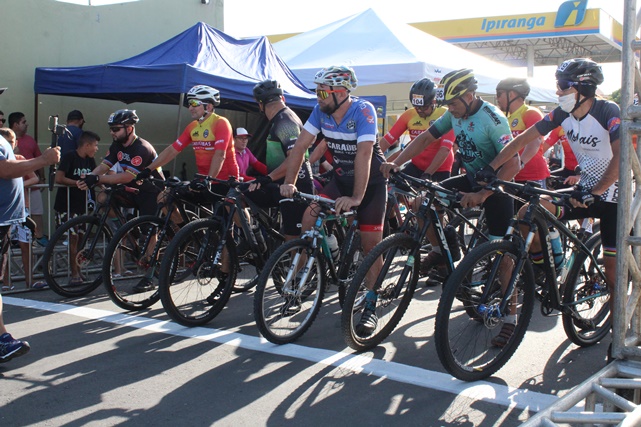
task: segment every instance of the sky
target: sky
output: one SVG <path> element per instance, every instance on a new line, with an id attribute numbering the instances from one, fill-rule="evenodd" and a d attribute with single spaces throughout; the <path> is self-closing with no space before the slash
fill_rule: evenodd
<path id="1" fill-rule="evenodd" d="M 224 32 L 238 38 L 278 34 L 305 32 L 358 13 L 370 8 L 375 9 L 380 15 L 399 22 L 410 23 L 492 16 L 549 12 L 555 12 L 564 0 L 537 0 L 533 1 L 515 0 L 494 0 L 490 1 L 470 0 L 437 1 L 433 0 L 356 0 L 332 2 L 309 2 L 305 0 L 226 0 L 224 6 Z M 600 8 L 621 23 L 623 19 L 623 0 L 588 0 L 587 8 Z M 607 95 L 620 87 L 621 69 L 620 64 L 602 64 L 606 82 L 600 87 Z M 554 67 L 536 68 L 535 76 L 554 72 Z M 445 7 L 449 4 L 456 5 L 452 7 Z"/>

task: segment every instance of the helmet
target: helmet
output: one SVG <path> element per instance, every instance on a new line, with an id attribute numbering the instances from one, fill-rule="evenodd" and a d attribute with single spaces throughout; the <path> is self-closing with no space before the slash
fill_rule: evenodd
<path id="1" fill-rule="evenodd" d="M 409 97 L 412 105 L 420 107 L 422 106 L 426 106 L 432 103 L 436 95 L 436 90 L 434 82 L 428 78 L 424 78 L 417 81 L 410 87 Z"/>
<path id="2" fill-rule="evenodd" d="M 275 80 L 264 80 L 254 86 L 253 91 L 253 95 L 256 100 L 257 101 L 265 104 L 278 99 L 283 95 L 283 91 L 279 83 Z"/>
<path id="3" fill-rule="evenodd" d="M 357 87 L 357 79 L 354 70 L 347 66 L 330 66 L 317 72 L 314 78 L 314 83 L 329 86 L 341 86 L 346 88 L 350 91 Z"/>
<path id="4" fill-rule="evenodd" d="M 462 69 L 458 70 L 455 70 L 445 75 L 442 79 L 439 85 L 439 91 L 443 91 L 439 95 L 439 100 L 446 103 L 460 97 L 466 93 L 477 89 L 477 82 L 474 76 L 472 69 Z"/>
<path id="5" fill-rule="evenodd" d="M 118 125 L 135 125 L 139 120 L 135 110 L 122 109 L 116 111 L 109 116 L 107 123 L 109 126 Z"/>
<path id="6" fill-rule="evenodd" d="M 604 82 L 604 78 L 601 67 L 595 62 L 589 59 L 581 58 L 574 58 L 576 59 L 565 60 L 557 69 L 555 74 L 556 80 L 565 80 L 579 83 L 584 86 L 597 86 Z"/>
<path id="7" fill-rule="evenodd" d="M 212 104 L 216 106 L 220 105 L 220 92 L 216 89 L 212 87 L 204 85 L 198 85 L 191 88 L 187 93 L 186 100 L 194 99 L 202 101 L 203 103 L 207 103 Z"/>
<path id="8" fill-rule="evenodd" d="M 528 96 L 530 92 L 530 86 L 526 78 L 521 78 L 511 77 L 502 80 L 497 84 L 496 90 L 514 91 L 515 92 L 524 98 Z"/>

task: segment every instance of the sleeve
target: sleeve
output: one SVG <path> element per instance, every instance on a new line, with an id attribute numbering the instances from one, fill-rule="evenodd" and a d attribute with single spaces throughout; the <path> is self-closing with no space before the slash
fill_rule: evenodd
<path id="1" fill-rule="evenodd" d="M 317 104 L 312 111 L 310 116 L 304 125 L 304 129 L 311 134 L 315 136 L 319 134 L 321 130 L 320 117 L 320 112 L 319 107 Z"/>
<path id="2" fill-rule="evenodd" d="M 452 116 L 450 112 L 446 111 L 443 115 L 436 120 L 427 130 L 432 134 L 433 137 L 438 138 L 442 137 L 445 134 L 453 129 L 452 122 Z"/>
<path id="3" fill-rule="evenodd" d="M 116 145 L 116 143 L 112 143 L 105 157 L 102 162 L 102 163 L 106 165 L 110 168 L 113 167 L 114 164 L 118 163 L 117 155 L 118 149 Z"/>
<path id="4" fill-rule="evenodd" d="M 441 137 L 441 140 L 440 147 L 445 147 L 449 149 L 453 149 L 453 147 L 455 140 L 455 135 L 453 129 L 451 130 Z"/>
<path id="5" fill-rule="evenodd" d="M 34 154 L 34 158 L 42 155 L 42 153 L 37 142 L 34 139 L 33 141 L 34 149 L 33 147 Z"/>
<path id="6" fill-rule="evenodd" d="M 569 113 L 564 112 L 559 106 L 545 116 L 542 120 L 538 122 L 534 125 L 539 133 L 542 135 L 546 135 L 547 134 L 559 126 L 560 126 L 564 119 L 568 117 Z"/>
<path id="7" fill-rule="evenodd" d="M 358 132 L 357 144 L 362 142 L 371 141 L 375 141 L 377 140 L 376 136 L 378 131 L 377 120 L 377 115 L 375 109 L 371 103 L 367 102 L 363 102 L 356 114 L 355 112 Z"/>
<path id="8" fill-rule="evenodd" d="M 0 144 L 0 160 L 7 160 L 9 159 L 8 152 L 4 144 Z"/>
<path id="9" fill-rule="evenodd" d="M 500 152 L 506 144 L 510 142 L 513 138 L 511 130 L 505 116 L 501 116 L 498 125 L 493 125 L 486 126 L 490 129 L 487 132 L 488 139 L 493 145 L 496 153 Z"/>
<path id="10" fill-rule="evenodd" d="M 551 147 L 555 145 L 559 140 L 560 139 L 562 134 L 563 134 L 562 128 L 560 128 L 555 129 L 549 133 L 545 140 L 545 145 Z"/>
<path id="11" fill-rule="evenodd" d="M 181 134 L 171 146 L 180 153 L 181 151 L 192 143 L 191 135 L 191 131 L 197 123 L 193 122 L 187 126 Z"/>
<path id="12" fill-rule="evenodd" d="M 620 139 L 620 126 L 621 122 L 620 115 L 620 109 L 618 105 L 608 101 L 607 106 L 606 117 L 608 117 L 606 130 L 607 128 L 610 138 L 610 142 Z"/>
<path id="13" fill-rule="evenodd" d="M 297 139 L 300 134 L 300 129 L 298 124 L 290 120 L 281 120 L 276 126 L 273 130 L 273 132 L 277 139 L 281 141 L 283 153 L 286 153 L 293 148 Z"/>
<path id="14" fill-rule="evenodd" d="M 226 118 L 220 117 L 215 123 L 213 131 L 215 136 L 214 147 L 215 150 L 220 150 L 227 151 L 228 147 L 232 144 L 233 137 L 232 130 L 230 123 Z"/>
<path id="15" fill-rule="evenodd" d="M 407 130 L 409 119 L 412 114 L 412 110 L 408 110 L 403 113 L 389 130 L 387 134 L 384 135 L 385 140 L 389 143 L 392 144 L 402 136 L 405 131 Z"/>
<path id="16" fill-rule="evenodd" d="M 62 158 L 58 167 L 58 170 L 64 172 L 65 176 L 66 177 L 71 179 L 72 174 L 69 173 L 70 168 L 72 162 L 72 158 L 74 154 L 73 150 L 72 152 L 66 153 Z"/>
<path id="17" fill-rule="evenodd" d="M 539 110 L 535 108 L 528 108 L 524 113 L 522 117 L 525 125 L 526 129 L 532 126 L 543 119 L 543 113 Z"/>

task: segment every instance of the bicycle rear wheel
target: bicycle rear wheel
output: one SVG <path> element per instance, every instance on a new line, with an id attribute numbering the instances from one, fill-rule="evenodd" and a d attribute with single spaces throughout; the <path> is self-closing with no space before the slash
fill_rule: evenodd
<path id="1" fill-rule="evenodd" d="M 221 223 L 216 219 L 204 219 L 189 223 L 178 232 L 167 248 L 160 267 L 159 282 L 159 293 L 164 309 L 173 320 L 185 326 L 198 326 L 206 324 L 220 313 L 230 298 L 237 271 L 237 261 L 233 239 L 227 239 L 226 252 L 228 272 L 223 272 L 217 254 L 218 246 L 220 241 Z"/>
<path id="2" fill-rule="evenodd" d="M 566 282 L 563 297 L 563 306 L 570 308 L 569 312 L 564 312 L 562 316 L 564 329 L 569 339 L 574 343 L 580 346 L 591 346 L 604 338 L 609 332 L 611 326 L 610 311 L 610 291 L 607 285 L 598 272 L 603 270 L 603 252 L 601 244 L 601 238 L 600 233 L 591 237 L 585 244 L 597 260 L 597 265 L 584 253 L 578 252 L 574 260 Z"/>
<path id="3" fill-rule="evenodd" d="M 498 308 L 502 298 L 501 283 L 509 282 L 509 272 L 520 256 L 519 248 L 515 243 L 503 240 L 485 242 L 469 252 L 446 281 L 437 309 L 434 338 L 438 357 L 447 371 L 457 378 L 466 381 L 474 381 L 487 378 L 504 366 L 519 346 L 529 324 L 532 315 L 534 299 L 534 279 L 531 265 L 526 262 L 517 276 L 513 299 L 509 309 L 509 313 L 501 314 Z M 514 324 L 513 332 L 502 345 L 496 344 L 497 336 L 502 335 L 503 325 L 508 323 Z"/>
<path id="4" fill-rule="evenodd" d="M 320 309 L 324 293 L 325 271 L 324 260 L 316 254 L 308 240 L 297 239 L 287 242 L 274 251 L 259 276 L 254 301 L 254 317 L 260 333 L 269 341 L 276 344 L 283 344 L 292 342 L 299 338 L 310 328 Z"/>
<path id="5" fill-rule="evenodd" d="M 161 260 L 165 253 L 166 248 L 173 235 L 171 227 L 164 233 L 159 233 L 165 224 L 165 220 L 152 215 L 136 217 L 129 221 L 117 231 L 112 240 L 106 249 L 102 272 L 107 293 L 114 303 L 125 310 L 141 310 L 149 307 L 159 300 L 158 287 L 158 274 Z M 157 257 L 152 256 L 155 249 L 159 251 Z"/>
<path id="6" fill-rule="evenodd" d="M 387 237 L 371 250 L 362 262 L 355 274 L 346 294 L 341 317 L 341 328 L 346 344 L 356 351 L 364 351 L 375 347 L 387 337 L 395 328 L 405 313 L 413 295 L 419 277 L 419 264 L 411 255 L 418 244 L 411 236 L 399 233 Z M 370 332 L 364 332 L 358 327 L 365 307 L 365 297 L 369 291 L 366 285 L 367 273 L 379 263 L 382 257 L 383 263 L 382 267 L 376 279 L 376 283 L 380 283 L 376 290 L 377 298 L 375 311 L 377 318 L 376 327 Z"/>
<path id="7" fill-rule="evenodd" d="M 102 264 L 105 250 L 111 238 L 111 231 L 106 227 L 100 228 L 100 219 L 91 215 L 82 215 L 69 220 L 56 229 L 45 249 L 43 255 L 44 274 L 45 279 L 52 290 L 63 297 L 74 297 L 86 295 L 96 289 L 102 281 Z M 79 276 L 73 277 L 73 271 L 77 267 Z"/>

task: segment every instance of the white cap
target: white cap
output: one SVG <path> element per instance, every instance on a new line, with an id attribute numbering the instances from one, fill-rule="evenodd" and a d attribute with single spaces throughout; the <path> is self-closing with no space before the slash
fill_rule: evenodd
<path id="1" fill-rule="evenodd" d="M 248 133 L 248 131 L 244 128 L 240 127 L 236 129 L 236 133 L 235 136 L 244 136 L 251 137 L 252 135 Z"/>

